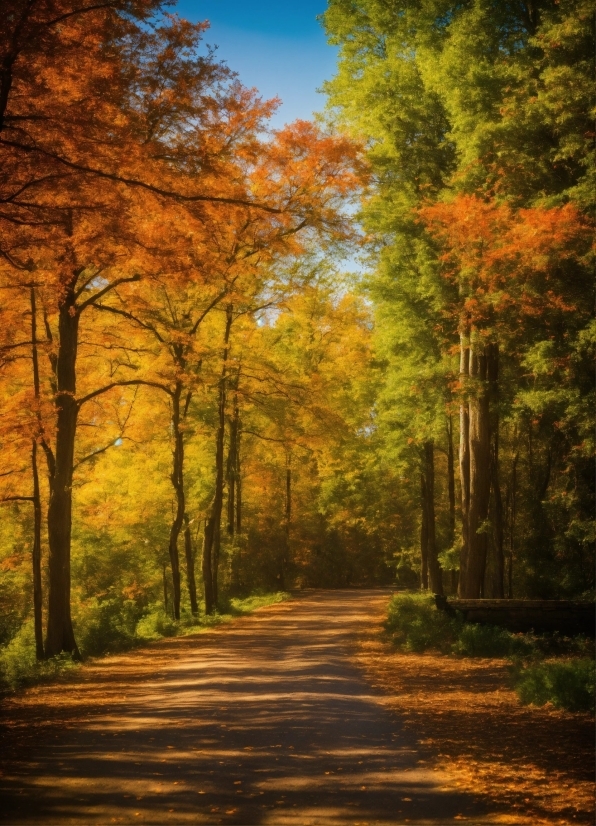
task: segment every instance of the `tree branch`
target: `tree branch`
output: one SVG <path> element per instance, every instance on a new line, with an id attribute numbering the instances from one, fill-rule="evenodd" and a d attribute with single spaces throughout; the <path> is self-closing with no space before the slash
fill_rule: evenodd
<path id="1" fill-rule="evenodd" d="M 190 334 L 195 335 L 200 325 L 210 311 L 225 297 L 227 293 L 227 288 L 217 296 L 208 306 L 199 317 L 191 329 Z"/>
<path id="2" fill-rule="evenodd" d="M 100 310 L 110 312 L 124 317 L 140 326 L 140 327 L 153 333 L 160 343 L 165 343 L 163 338 L 156 328 L 142 321 L 131 313 L 117 308 L 99 304 L 93 304 L 94 308 Z"/>
<path id="3" fill-rule="evenodd" d="M 153 382 L 145 380 L 138 379 L 136 380 L 126 380 L 113 382 L 90 393 L 78 400 L 77 404 L 79 408 L 87 402 L 98 396 L 103 394 L 116 387 L 132 386 L 139 385 L 153 387 L 162 391 L 171 397 L 174 396 L 170 388 L 157 382 Z"/>
<path id="4" fill-rule="evenodd" d="M 15 141 L 0 139 L 0 144 L 13 147 L 28 152 L 35 152 L 50 158 L 63 165 L 81 172 L 88 173 L 104 179 L 110 180 L 130 186 L 142 188 L 155 194 L 185 202 L 194 203 L 199 202 L 220 203 L 257 208 L 273 214 L 281 214 L 284 210 L 263 204 L 239 198 L 228 198 L 219 196 L 201 195 L 187 195 L 177 192 L 165 190 L 148 183 L 113 173 L 106 172 L 69 161 L 67 159 L 36 146 L 31 146 Z"/>
<path id="5" fill-rule="evenodd" d="M 120 278 L 109 284 L 94 295 L 79 305 L 77 312 L 80 313 L 89 306 L 94 305 L 96 301 L 121 284 L 135 282 L 139 281 L 141 277 L 138 273 L 133 276 Z"/>

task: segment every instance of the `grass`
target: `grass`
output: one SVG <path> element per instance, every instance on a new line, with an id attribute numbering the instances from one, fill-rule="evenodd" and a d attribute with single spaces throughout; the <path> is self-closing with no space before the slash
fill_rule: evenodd
<path id="1" fill-rule="evenodd" d="M 438 651 L 444 654 L 472 657 L 505 658 L 512 660 L 512 675 L 514 687 L 522 703 L 542 706 L 549 703 L 555 707 L 572 711 L 594 711 L 595 673 L 593 642 L 584 637 L 566 638 L 557 633 L 540 635 L 513 633 L 496 626 L 464 623 L 461 617 L 452 617 L 437 609 L 432 596 L 424 593 L 401 593 L 394 596 L 389 604 L 385 627 L 395 645 L 401 650 L 411 652 Z"/>
<path id="2" fill-rule="evenodd" d="M 201 613 L 199 618 L 192 617 L 189 612 L 183 612 L 180 621 L 175 621 L 158 605 L 148 606 L 141 614 L 131 601 L 108 599 L 102 601 L 92 600 L 79 606 L 75 618 L 75 634 L 83 657 L 98 656 L 129 650 L 166 637 L 192 635 L 263 607 L 282 602 L 290 598 L 290 594 L 282 592 L 248 596 L 242 599 L 234 598 L 225 601 L 220 612 L 210 616 Z M 14 691 L 23 687 L 53 680 L 78 666 L 67 653 L 40 662 L 36 660 L 33 621 L 28 619 L 9 643 L 0 648 L 0 692 Z"/>

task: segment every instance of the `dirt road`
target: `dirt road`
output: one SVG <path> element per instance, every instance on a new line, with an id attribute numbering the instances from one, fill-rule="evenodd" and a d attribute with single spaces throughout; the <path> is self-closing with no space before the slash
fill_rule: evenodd
<path id="1" fill-rule="evenodd" d="M 204 634 L 162 642 L 139 651 L 85 665 L 72 682 L 34 689 L 7 705 L 3 735 L 5 763 L 0 788 L 2 799 L 0 821 L 11 823 L 131 823 L 318 824 L 440 824 L 501 822 L 498 814 L 487 812 L 480 801 L 457 790 L 447 774 L 427 769 L 419 760 L 416 740 L 385 707 L 349 657 L 352 636 L 378 613 L 388 594 L 380 590 L 315 592 L 262 610 Z"/>

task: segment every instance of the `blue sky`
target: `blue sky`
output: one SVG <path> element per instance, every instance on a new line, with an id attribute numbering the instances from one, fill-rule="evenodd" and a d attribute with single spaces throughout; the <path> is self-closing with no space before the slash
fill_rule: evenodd
<path id="1" fill-rule="evenodd" d="M 319 111 L 324 107 L 325 97 L 315 91 L 325 80 L 331 78 L 335 70 L 336 50 L 326 44 L 324 32 L 316 17 L 325 10 L 327 0 L 298 0 L 294 2 L 254 0 L 179 0 L 176 8 L 177 14 L 191 20 L 209 20 L 212 26 L 205 38 L 207 43 L 218 46 L 218 56 L 237 72 L 244 85 L 257 88 L 265 98 L 281 97 L 283 104 L 271 124 L 278 127 L 297 118 L 309 119 L 314 111 Z"/>

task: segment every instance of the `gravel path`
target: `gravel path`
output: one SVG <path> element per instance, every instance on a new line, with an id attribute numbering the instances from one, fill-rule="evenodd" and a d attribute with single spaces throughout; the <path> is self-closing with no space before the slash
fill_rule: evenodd
<path id="1" fill-rule="evenodd" d="M 325 824 L 439 824 L 504 822 L 486 811 L 479 800 L 457 790 L 446 773 L 430 770 L 420 763 L 415 739 L 400 726 L 350 659 L 351 640 L 359 628 L 377 618 L 388 592 L 380 590 L 316 591 L 289 602 L 269 607 L 204 634 L 157 644 L 131 654 L 108 658 L 83 667 L 74 681 L 33 690 L 7 704 L 4 738 L 6 762 L 0 784 L 2 799 L 0 821 L 18 824 L 123 823 Z"/>

